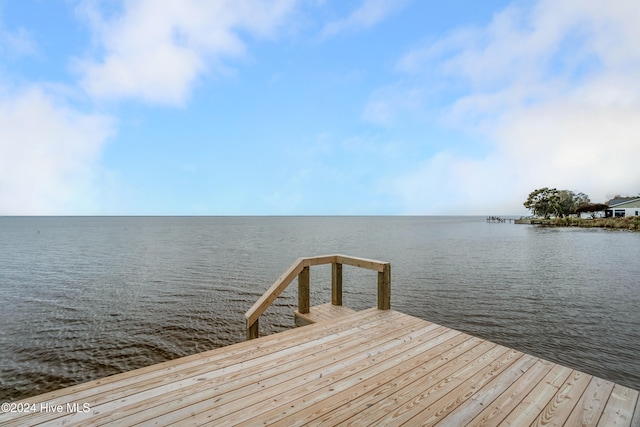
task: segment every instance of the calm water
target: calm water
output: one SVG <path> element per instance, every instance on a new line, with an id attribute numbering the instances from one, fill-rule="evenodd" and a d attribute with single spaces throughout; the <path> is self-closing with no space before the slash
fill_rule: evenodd
<path id="1" fill-rule="evenodd" d="M 0 402 L 13 400 L 244 340 L 244 312 L 297 257 L 337 253 L 389 261 L 392 265 L 392 308 L 558 362 L 640 390 L 640 233 L 587 229 L 550 228 L 488 223 L 481 217 L 232 217 L 178 218 L 156 217 L 22 218 L 0 217 Z M 344 266 L 344 304 L 353 308 L 376 306 L 376 273 Z M 261 318 L 262 335 L 292 327 L 297 288 L 294 283 Z M 312 304 L 330 301 L 330 265 L 311 268 Z"/>

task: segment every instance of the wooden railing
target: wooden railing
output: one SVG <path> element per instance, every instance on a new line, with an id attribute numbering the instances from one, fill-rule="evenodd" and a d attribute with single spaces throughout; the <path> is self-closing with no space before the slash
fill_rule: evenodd
<path id="1" fill-rule="evenodd" d="M 271 304 L 294 279 L 298 277 L 298 313 L 309 313 L 309 302 L 310 298 L 309 285 L 309 267 L 317 265 L 332 264 L 332 305 L 342 305 L 342 264 L 378 271 L 378 310 L 390 310 L 390 263 L 336 254 L 332 255 L 298 258 L 273 284 L 256 302 L 245 314 L 247 330 L 247 339 L 258 338 L 259 332 L 258 319 Z"/>

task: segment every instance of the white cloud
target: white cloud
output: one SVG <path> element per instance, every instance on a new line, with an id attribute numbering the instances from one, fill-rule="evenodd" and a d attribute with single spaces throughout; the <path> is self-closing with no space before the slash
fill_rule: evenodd
<path id="1" fill-rule="evenodd" d="M 37 50 L 36 45 L 31 34 L 23 28 L 19 28 L 18 30 L 13 32 L 4 30 L 0 24 L 0 53 L 6 55 L 13 55 L 18 56 L 34 54 Z"/>
<path id="2" fill-rule="evenodd" d="M 428 212 L 437 204 L 446 213 L 448 200 L 454 210 L 466 203 L 469 209 L 482 213 L 503 212 L 507 208 L 518 208 L 531 190 L 545 185 L 584 192 L 596 201 L 604 201 L 612 193 L 637 194 L 640 190 L 640 172 L 636 159 L 640 158 L 640 55 L 640 3 L 634 0 L 607 2 L 585 2 L 577 0 L 541 0 L 528 9 L 511 7 L 496 15 L 486 28 L 465 29 L 454 32 L 450 36 L 408 53 L 399 61 L 398 67 L 417 88 L 444 81 L 451 85 L 451 98 L 441 118 L 449 125 L 463 128 L 493 142 L 489 153 L 478 159 L 458 153 L 441 152 L 397 180 L 395 190 L 403 195 L 403 202 L 408 210 Z"/>
<path id="3" fill-rule="evenodd" d="M 80 10 L 89 21 L 96 35 L 97 42 L 104 50 L 104 56 L 96 60 L 78 61 L 78 68 L 82 74 L 82 85 L 88 93 L 99 98 L 137 98 L 152 103 L 179 105 L 186 101 L 198 77 L 212 69 L 223 73 L 225 68 L 221 61 L 225 58 L 243 56 L 246 47 L 240 34 L 247 34 L 259 37 L 271 37 L 292 10 L 296 0 L 220 0 L 216 1 L 196 0 L 177 0 L 160 2 L 149 0 L 122 2 L 122 13 L 113 18 L 103 18 L 103 13 L 92 3 L 84 3 Z"/>
<path id="4" fill-rule="evenodd" d="M 80 113 L 58 102 L 41 87 L 35 85 L 17 94 L 0 92 L 0 181 L 0 215 L 27 215 L 83 213 L 97 213 L 90 208 L 98 208 L 103 205 L 98 199 L 100 186 L 94 181 L 100 178 L 96 163 L 112 127 L 110 120 L 102 115 Z"/>
<path id="5" fill-rule="evenodd" d="M 326 24 L 321 31 L 322 38 L 328 38 L 345 31 L 366 29 L 375 25 L 383 20 L 393 13 L 403 8 L 409 0 L 363 0 L 362 4 L 347 17 L 343 19 L 333 21 Z"/>
<path id="6" fill-rule="evenodd" d="M 389 86 L 378 89 L 372 93 L 362 114 L 362 119 L 368 122 L 381 125 L 390 125 L 395 124 L 398 116 L 408 112 L 417 111 L 422 105 L 423 90 L 415 87 L 406 87 L 401 84 L 394 84 Z"/>

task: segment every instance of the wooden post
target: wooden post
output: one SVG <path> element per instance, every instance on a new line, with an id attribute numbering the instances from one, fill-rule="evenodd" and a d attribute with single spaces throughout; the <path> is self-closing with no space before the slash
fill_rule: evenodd
<path id="1" fill-rule="evenodd" d="M 386 310 L 390 309 L 390 264 L 385 264 L 382 272 L 378 272 L 378 309 L 382 310 Z"/>
<path id="2" fill-rule="evenodd" d="M 342 306 L 342 263 L 332 263 L 332 304 L 338 306 Z"/>
<path id="3" fill-rule="evenodd" d="M 258 319 L 256 319 L 252 325 L 248 325 L 246 331 L 246 339 L 249 340 L 256 338 L 258 338 L 259 334 L 259 328 Z"/>
<path id="4" fill-rule="evenodd" d="M 309 280 L 310 282 L 310 271 L 308 265 L 301 270 L 298 276 L 298 312 L 304 314 L 309 313 L 310 297 Z"/>

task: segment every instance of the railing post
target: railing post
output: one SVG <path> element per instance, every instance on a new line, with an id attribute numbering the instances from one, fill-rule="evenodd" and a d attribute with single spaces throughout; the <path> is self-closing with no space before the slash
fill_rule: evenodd
<path id="1" fill-rule="evenodd" d="M 309 313 L 310 297 L 309 280 L 310 282 L 310 273 L 309 266 L 305 266 L 301 271 L 298 276 L 298 313 Z"/>
<path id="2" fill-rule="evenodd" d="M 246 339 L 249 340 L 256 338 L 258 338 L 259 334 L 259 328 L 258 319 L 256 319 L 252 325 L 248 325 L 246 331 Z"/>
<path id="3" fill-rule="evenodd" d="M 332 305 L 342 306 L 342 264 L 378 271 L 378 309 L 390 310 L 390 264 L 374 260 L 336 254 L 316 257 L 298 258 L 269 288 L 253 305 L 245 314 L 246 324 L 246 336 L 248 340 L 259 337 L 259 327 L 258 319 L 271 304 L 286 288 L 294 279 L 298 276 L 298 301 L 299 309 L 296 313 L 296 319 L 303 318 L 297 314 L 310 314 L 310 282 L 309 267 L 313 265 L 319 265 L 332 264 Z"/>
<path id="4" fill-rule="evenodd" d="M 390 264 L 384 264 L 383 271 L 378 273 L 378 309 L 383 310 L 390 310 Z"/>
<path id="5" fill-rule="evenodd" d="M 332 304 L 338 306 L 342 306 L 342 264 L 334 262 L 332 265 Z"/>

